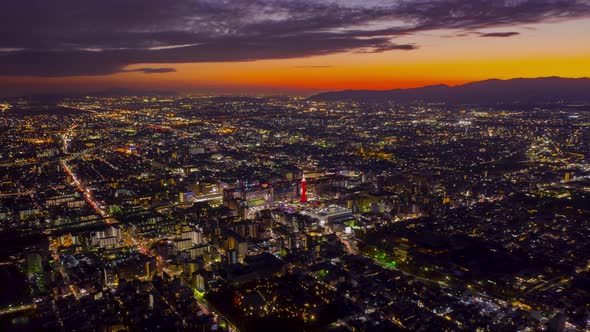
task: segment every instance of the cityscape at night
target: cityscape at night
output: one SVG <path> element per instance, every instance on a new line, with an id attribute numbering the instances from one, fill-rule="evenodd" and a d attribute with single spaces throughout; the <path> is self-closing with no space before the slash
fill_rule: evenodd
<path id="1" fill-rule="evenodd" d="M 156 0 L 50 1 L 20 0 L 4 4 L 0 18 L 0 331 L 455 331 L 590 332 L 590 36 L 590 2 L 585 0 L 407 0 Z"/>

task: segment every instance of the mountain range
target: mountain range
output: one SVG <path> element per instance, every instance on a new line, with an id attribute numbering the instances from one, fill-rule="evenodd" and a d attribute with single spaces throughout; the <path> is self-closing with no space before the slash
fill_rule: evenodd
<path id="1" fill-rule="evenodd" d="M 497 104 L 518 103 L 527 104 L 550 103 L 590 103 L 590 78 L 576 78 L 544 77 L 542 78 L 521 78 L 505 80 L 491 79 L 454 86 L 442 85 L 435 85 L 418 88 L 385 90 L 348 90 L 336 92 L 326 92 L 311 96 L 309 100 L 322 101 L 340 101 L 349 100 L 365 102 L 383 102 L 388 101 L 401 103 L 424 102 L 441 102 L 459 104 Z"/>

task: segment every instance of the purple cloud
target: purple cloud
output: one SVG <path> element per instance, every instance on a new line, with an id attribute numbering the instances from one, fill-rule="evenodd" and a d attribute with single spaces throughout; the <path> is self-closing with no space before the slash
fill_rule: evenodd
<path id="1" fill-rule="evenodd" d="M 396 37 L 433 30 L 448 29 L 474 33 L 479 29 L 515 26 L 532 23 L 562 21 L 590 16 L 590 0 L 425 0 L 386 2 L 343 0 L 114 0 L 89 1 L 69 0 L 20 0 L 4 3 L 0 16 L 0 75 L 59 76 L 86 75 L 103 75 L 125 71 L 128 66 L 146 63 L 154 64 L 175 63 L 245 61 L 296 58 L 345 52 L 384 52 L 396 50 L 410 51 L 420 46 L 413 43 L 395 43 Z M 481 37 L 507 37 L 515 35 L 519 32 L 482 33 Z M 145 73 L 164 72 L 158 68 L 143 68 Z"/>
<path id="2" fill-rule="evenodd" d="M 176 69 L 172 68 L 136 68 L 138 69 L 126 70 L 128 72 L 140 72 L 146 74 L 154 74 L 165 73 L 176 72 Z"/>
<path id="3" fill-rule="evenodd" d="M 482 37 L 510 37 L 520 35 L 520 33 L 518 32 L 493 32 L 489 33 L 480 33 L 479 36 Z"/>

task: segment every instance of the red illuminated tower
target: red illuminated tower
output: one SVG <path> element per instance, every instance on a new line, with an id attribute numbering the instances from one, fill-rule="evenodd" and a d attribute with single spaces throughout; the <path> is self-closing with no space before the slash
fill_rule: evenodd
<path id="1" fill-rule="evenodd" d="M 301 181 L 301 198 L 300 202 L 303 203 L 307 203 L 306 188 L 306 180 L 304 174 Z"/>

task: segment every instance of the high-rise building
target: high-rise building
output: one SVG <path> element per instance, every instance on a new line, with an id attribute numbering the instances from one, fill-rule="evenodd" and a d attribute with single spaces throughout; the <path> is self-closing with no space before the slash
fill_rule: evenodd
<path id="1" fill-rule="evenodd" d="M 238 254 L 237 250 L 233 249 L 232 249 L 227 252 L 227 263 L 230 264 L 237 264 L 238 262 Z"/>
<path id="2" fill-rule="evenodd" d="M 238 256 L 238 262 L 241 263 L 242 263 L 247 254 L 248 250 L 247 242 L 243 241 L 240 241 L 238 244 L 237 248 Z"/>
<path id="3" fill-rule="evenodd" d="M 91 244 L 103 248 L 112 249 L 120 246 L 120 243 L 122 238 L 121 233 L 121 228 L 117 227 L 110 226 L 104 230 L 90 233 Z"/>
<path id="4" fill-rule="evenodd" d="M 193 240 L 190 238 L 182 238 L 180 239 L 174 239 L 173 243 L 176 249 L 176 251 L 183 251 L 188 249 L 192 247 L 193 245 Z"/>
<path id="5" fill-rule="evenodd" d="M 190 231 L 186 231 L 182 232 L 181 237 L 183 239 L 191 239 L 192 243 L 195 245 L 199 245 L 203 243 L 202 237 L 202 233 L 201 233 L 197 231 L 189 230 Z"/>

